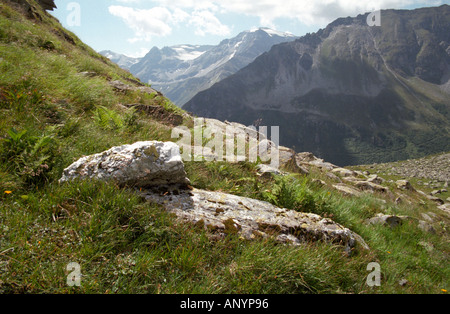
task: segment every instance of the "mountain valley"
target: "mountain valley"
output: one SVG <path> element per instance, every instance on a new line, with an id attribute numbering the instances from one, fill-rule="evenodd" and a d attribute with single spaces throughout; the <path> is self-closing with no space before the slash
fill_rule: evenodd
<path id="1" fill-rule="evenodd" d="M 198 94 L 184 106 L 186 110 L 202 116 L 252 125 L 257 121 L 263 125 L 280 126 L 280 144 L 302 151 L 310 151 L 327 160 L 342 165 L 401 160 L 450 150 L 450 20 L 450 6 L 444 5 L 440 7 L 411 10 L 381 10 L 383 22 L 380 26 L 367 26 L 367 14 L 358 16 L 338 19 L 316 33 L 306 35 L 294 41 L 277 45 L 240 71 Z"/>

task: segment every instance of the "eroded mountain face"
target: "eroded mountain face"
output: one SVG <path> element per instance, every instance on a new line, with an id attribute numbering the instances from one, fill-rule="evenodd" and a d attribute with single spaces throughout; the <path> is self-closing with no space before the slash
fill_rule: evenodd
<path id="1" fill-rule="evenodd" d="M 185 109 L 201 116 L 250 124 L 257 120 L 264 125 L 280 125 L 280 141 L 282 145 L 293 147 L 300 151 L 311 151 L 323 158 L 340 165 L 397 160 L 450 150 L 450 7 L 445 5 L 438 8 L 429 8 L 406 11 L 389 10 L 381 12 L 381 26 L 368 26 L 366 22 L 367 14 L 352 18 L 340 18 L 316 33 L 306 35 L 295 41 L 274 46 L 271 50 L 237 73 L 196 96 L 185 105 Z"/>

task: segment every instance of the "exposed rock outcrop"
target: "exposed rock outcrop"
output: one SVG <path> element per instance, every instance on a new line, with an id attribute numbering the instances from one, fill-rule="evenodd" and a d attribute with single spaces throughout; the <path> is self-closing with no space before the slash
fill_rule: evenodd
<path id="1" fill-rule="evenodd" d="M 132 186 L 139 187 L 140 192 L 147 200 L 161 205 L 181 219 L 207 228 L 220 234 L 236 233 L 247 239 L 252 239 L 260 237 L 275 236 L 279 241 L 296 244 L 306 241 L 327 241 L 340 244 L 349 252 L 358 244 L 365 249 L 369 247 L 359 235 L 327 218 L 316 215 L 277 207 L 267 202 L 247 198 L 219 192 L 215 192 L 193 189 L 188 186 L 189 181 L 185 172 L 178 145 L 171 142 L 154 142 L 138 142 L 134 144 L 114 147 L 105 152 L 82 158 L 65 169 L 60 182 L 70 181 L 77 178 L 86 179 L 112 180 L 122 186 Z"/>
<path id="2" fill-rule="evenodd" d="M 40 5 L 46 10 L 50 10 L 51 11 L 56 8 L 57 8 L 55 2 L 54 4 L 54 0 L 37 0 Z"/>
<path id="3" fill-rule="evenodd" d="M 163 195 L 149 191 L 144 193 L 147 200 L 161 204 L 168 210 L 184 220 L 199 224 L 209 229 L 223 234 L 232 233 L 237 233 L 246 239 L 254 239 L 260 237 L 266 237 L 275 233 L 278 241 L 299 244 L 305 241 L 313 241 L 322 240 L 342 244 L 348 252 L 358 244 L 365 248 L 369 247 L 359 235 L 327 218 L 315 214 L 303 213 L 277 207 L 267 202 L 252 199 L 219 192 L 212 192 L 195 189 L 176 195 Z"/>
<path id="4" fill-rule="evenodd" d="M 407 217 L 402 217 L 393 215 L 377 214 L 376 216 L 371 218 L 367 220 L 368 223 L 373 224 L 379 224 L 391 227 L 395 227 L 401 225 L 406 218 Z"/>
<path id="5" fill-rule="evenodd" d="M 179 151 L 179 147 L 175 144 L 171 142 L 166 142 L 150 141 L 148 142 L 138 142 L 131 145 L 125 145 L 112 148 L 105 152 L 81 158 L 64 170 L 63 175 L 59 182 L 67 181 L 78 178 L 86 178 L 104 180 L 112 180 L 121 185 L 145 187 L 173 184 L 185 185 L 189 183 Z"/>
<path id="6" fill-rule="evenodd" d="M 54 4 L 54 0 L 36 0 L 39 5 L 45 10 L 48 10 L 52 11 L 53 9 L 57 8 L 55 2 Z M 11 1 L 19 4 L 23 6 L 27 9 L 28 9 L 32 6 L 31 5 L 28 0 L 9 0 Z"/>
<path id="7" fill-rule="evenodd" d="M 410 183 L 409 181 L 405 180 L 400 180 L 396 181 L 397 188 L 401 189 L 406 190 L 414 191 L 414 189 Z"/>

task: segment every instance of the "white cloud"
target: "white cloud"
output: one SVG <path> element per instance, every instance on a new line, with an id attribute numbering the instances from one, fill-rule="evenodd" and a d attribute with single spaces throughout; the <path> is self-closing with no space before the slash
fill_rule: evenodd
<path id="1" fill-rule="evenodd" d="M 281 18 L 286 19 L 295 19 L 308 25 L 324 25 L 339 17 L 352 16 L 372 11 L 373 8 L 379 9 L 400 8 L 412 4 L 417 4 L 430 5 L 430 1 L 422 0 L 372 0 L 368 1 L 354 0 L 324 0 L 320 1 L 304 0 L 216 0 L 148 0 L 165 7 L 179 7 L 187 9 L 199 10 L 203 8 L 217 8 L 209 11 L 213 12 L 218 11 L 222 13 L 244 14 L 250 16 L 258 17 L 263 25 L 269 25 L 273 24 L 275 19 Z M 438 5 L 443 2 L 438 0 L 433 0 L 433 5 Z"/>
<path id="2" fill-rule="evenodd" d="M 129 40 L 130 42 L 145 41 L 150 41 L 152 36 L 166 36 L 172 33 L 172 28 L 170 25 L 173 21 L 173 15 L 168 9 L 161 7 L 156 7 L 149 9 L 137 9 L 121 6 L 110 6 L 108 9 L 111 14 L 121 18 L 126 24 L 130 28 L 134 31 L 135 37 Z M 124 1 L 131 1 L 129 0 L 121 0 Z"/>
<path id="3" fill-rule="evenodd" d="M 211 11 L 207 10 L 203 10 L 199 11 L 194 11 L 190 17 L 189 22 L 190 25 L 194 25 L 196 29 L 195 33 L 196 35 L 205 36 L 206 34 L 219 35 L 226 35 L 230 34 L 231 30 L 228 26 L 222 24 L 219 20 Z"/>
<path id="4" fill-rule="evenodd" d="M 125 54 L 126 56 L 134 58 L 141 58 L 145 56 L 148 52 L 148 48 L 145 48 L 141 47 L 140 49 L 132 52 L 126 53 Z"/>
<path id="5" fill-rule="evenodd" d="M 203 36 L 208 34 L 219 35 L 227 35 L 231 33 L 229 26 L 223 24 L 220 19 L 220 14 L 233 14 L 259 18 L 261 26 L 275 27 L 275 20 L 280 19 L 291 19 L 310 26 L 324 27 L 338 17 L 352 16 L 380 9 L 401 8 L 412 4 L 429 6 L 431 1 L 436 5 L 442 4 L 441 0 L 371 0 L 367 1 L 355 0 L 325 0 L 319 1 L 303 0 L 191 0 L 113 0 L 125 4 L 137 7 L 154 6 L 150 9 L 139 9 L 122 6 L 109 6 L 110 13 L 123 19 L 126 24 L 135 32 L 135 37 L 129 41 L 149 41 L 154 36 L 166 36 L 172 33 L 172 28 L 180 25 L 193 27 L 196 35 Z"/>
<path id="6" fill-rule="evenodd" d="M 128 3 L 126 4 L 133 3 L 139 3 L 142 1 L 140 0 L 116 0 L 117 2 L 124 3 Z"/>
<path id="7" fill-rule="evenodd" d="M 221 23 L 214 13 L 218 10 L 218 6 L 208 1 L 199 0 L 201 1 L 183 0 L 175 1 L 175 6 L 169 1 L 161 1 L 155 0 L 160 4 L 150 9 L 139 9 L 117 5 L 111 5 L 108 9 L 111 14 L 120 18 L 125 22 L 128 27 L 134 31 L 135 36 L 128 41 L 134 43 L 138 41 L 150 41 L 153 36 L 158 36 L 163 37 L 171 34 L 173 27 L 183 23 L 194 27 L 196 35 L 203 36 L 207 34 L 220 35 L 227 35 L 231 32 L 228 26 Z M 115 0 L 115 1 L 128 4 L 140 4 L 156 2 L 152 0 Z M 183 10 L 185 8 L 189 9 L 189 13 Z"/>

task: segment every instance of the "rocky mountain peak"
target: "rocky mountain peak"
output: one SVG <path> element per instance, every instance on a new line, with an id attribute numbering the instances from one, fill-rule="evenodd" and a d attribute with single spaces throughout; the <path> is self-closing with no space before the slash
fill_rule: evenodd
<path id="1" fill-rule="evenodd" d="M 294 35 L 266 28 L 260 28 L 242 32 L 232 38 L 222 40 L 218 45 L 194 45 L 182 44 L 163 48 L 153 47 L 145 57 L 130 67 L 130 72 L 142 80 L 151 84 L 161 91 L 176 104 L 181 107 L 201 90 L 205 90 L 221 80 L 236 72 L 250 63 L 257 57 L 266 52 L 274 45 L 284 42 L 296 40 Z"/>

